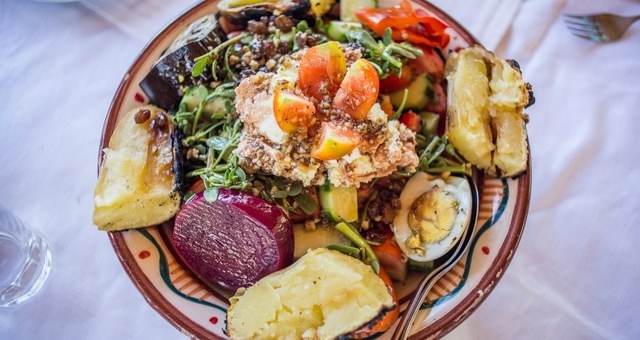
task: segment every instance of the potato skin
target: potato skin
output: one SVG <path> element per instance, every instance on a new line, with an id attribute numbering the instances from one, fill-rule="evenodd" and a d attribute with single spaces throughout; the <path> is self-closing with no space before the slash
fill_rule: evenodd
<path id="1" fill-rule="evenodd" d="M 445 69 L 445 75 L 448 81 L 447 115 L 446 134 L 453 145 L 465 159 L 491 176 L 506 177 L 515 176 L 526 170 L 528 159 L 528 145 L 526 127 L 527 116 L 523 112 L 524 107 L 532 100 L 530 86 L 524 82 L 521 72 L 510 63 L 479 46 L 473 46 L 452 54 L 448 57 Z"/>
<path id="2" fill-rule="evenodd" d="M 123 116 L 110 139 L 109 147 L 104 150 L 104 157 L 94 194 L 94 208 L 93 221 L 101 230 L 113 231 L 159 224 L 173 217 L 178 211 L 181 200 L 175 163 L 178 158 L 175 143 L 177 139 L 171 137 L 177 132 L 166 112 L 159 108 L 151 105 L 147 105 L 132 110 Z"/>

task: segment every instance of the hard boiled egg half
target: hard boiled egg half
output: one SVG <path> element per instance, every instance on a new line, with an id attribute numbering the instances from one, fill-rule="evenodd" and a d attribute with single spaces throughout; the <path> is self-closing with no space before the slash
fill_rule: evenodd
<path id="1" fill-rule="evenodd" d="M 448 252 L 454 245 L 470 222 L 472 205 L 472 195 L 469 183 L 466 178 L 451 176 L 445 178 L 437 177 L 421 172 L 417 172 L 407 182 L 400 196 L 401 207 L 393 222 L 393 229 L 396 241 L 404 253 L 410 258 L 416 261 L 423 262 L 434 260 Z"/>

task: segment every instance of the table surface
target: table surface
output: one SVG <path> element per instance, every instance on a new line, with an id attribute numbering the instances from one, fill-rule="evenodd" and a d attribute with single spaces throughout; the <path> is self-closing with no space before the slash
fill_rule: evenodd
<path id="1" fill-rule="evenodd" d="M 640 239 L 640 172 L 637 167 L 640 156 L 640 24 L 634 25 L 620 42 L 598 45 L 572 36 L 565 28 L 559 13 L 594 10 L 640 15 L 640 3 L 631 1 L 580 1 L 526 0 L 497 18 L 494 11 L 480 10 L 498 1 L 439 1 L 440 5 L 504 57 L 518 60 L 528 81 L 533 84 L 537 103 L 527 110 L 530 116 L 528 127 L 533 167 L 533 185 L 528 220 L 518 251 L 494 291 L 468 319 L 446 337 L 452 339 L 631 339 L 640 337 L 640 292 L 640 263 L 637 250 Z M 0 339 L 179 339 L 184 337 L 145 302 L 120 266 L 106 234 L 92 225 L 93 194 L 101 129 L 109 104 L 122 76 L 149 39 L 171 19 L 191 5 L 192 1 L 164 0 L 153 3 L 159 10 L 148 16 L 142 1 L 123 1 L 122 6 L 139 3 L 124 24 L 119 14 L 102 6 L 110 0 L 60 4 L 7 0 L 0 1 L 0 116 L 3 126 L 0 131 L 0 203 L 46 235 L 54 252 L 54 269 L 43 291 L 15 310 L 0 310 Z M 487 33 L 490 20 L 500 28 Z"/>

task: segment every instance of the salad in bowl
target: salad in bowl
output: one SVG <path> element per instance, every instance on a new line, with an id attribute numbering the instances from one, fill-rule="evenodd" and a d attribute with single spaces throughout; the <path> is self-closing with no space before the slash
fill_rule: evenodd
<path id="1" fill-rule="evenodd" d="M 434 262 L 454 246 L 466 228 L 475 228 L 478 201 L 474 193 L 484 178 L 504 179 L 527 175 L 529 161 L 524 109 L 534 98 L 515 61 L 504 61 L 478 44 L 465 43 L 440 17 L 406 0 L 392 6 L 381 6 L 375 1 L 227 1 L 216 2 L 213 11 L 203 3 L 189 16 L 193 19 L 163 48 L 155 47 L 156 57 L 147 57 L 146 71 L 135 70 L 136 85 L 119 91 L 119 98 L 134 93 L 126 106 L 121 98 L 115 102 L 116 116 L 108 120 L 95 195 L 94 224 L 118 238 L 113 246 L 129 250 L 121 259 L 128 263 L 137 252 L 135 274 L 153 281 L 145 266 L 138 263 L 151 255 L 137 248 L 136 230 L 155 245 L 161 266 L 158 276 L 172 292 L 200 305 L 212 305 L 225 315 L 214 319 L 213 335 L 234 338 L 362 338 L 385 332 L 396 322 L 417 278 L 431 270 Z M 194 280 L 195 284 L 179 284 L 178 270 Z M 184 327 L 184 315 L 176 312 L 171 321 Z"/>

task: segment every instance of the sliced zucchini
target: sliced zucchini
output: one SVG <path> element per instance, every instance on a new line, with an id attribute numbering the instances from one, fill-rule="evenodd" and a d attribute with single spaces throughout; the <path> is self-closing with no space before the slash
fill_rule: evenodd
<path id="1" fill-rule="evenodd" d="M 208 93 L 206 87 L 200 85 L 198 86 L 193 86 L 188 88 L 185 93 L 181 101 L 181 103 L 186 105 L 187 110 L 191 111 L 198 107 L 205 98 Z"/>
<path id="2" fill-rule="evenodd" d="M 198 108 L 200 104 L 206 97 L 210 93 L 204 86 L 200 85 L 198 86 L 194 86 L 189 88 L 182 99 L 181 103 L 185 105 L 188 111 L 192 111 Z M 208 101 L 205 105 L 202 112 L 208 115 L 219 114 L 224 114 L 226 111 L 226 99 L 219 97 L 214 97 Z"/>
<path id="3" fill-rule="evenodd" d="M 348 42 L 348 33 L 351 31 L 363 30 L 362 24 L 354 22 L 332 21 L 327 25 L 326 32 L 327 30 L 327 36 L 332 40 L 333 40 L 345 43 Z"/>
<path id="4" fill-rule="evenodd" d="M 408 94 L 404 107 L 406 109 L 421 110 L 426 105 L 434 100 L 434 93 L 432 81 L 427 74 L 423 74 L 414 79 L 407 88 Z M 396 108 L 401 107 L 404 95 L 404 89 L 397 91 L 390 94 L 390 98 L 392 105 Z"/>
<path id="5" fill-rule="evenodd" d="M 320 203 L 325 213 L 329 219 L 335 222 L 344 221 L 349 222 L 353 222 L 358 220 L 357 187 L 336 187 L 329 183 L 326 183 L 320 187 L 319 194 Z"/>
<path id="6" fill-rule="evenodd" d="M 423 123 L 422 125 L 422 129 L 421 133 L 426 136 L 433 136 L 437 134 L 440 119 L 440 115 L 430 112 L 426 111 L 420 113 L 421 118 Z"/>
<path id="7" fill-rule="evenodd" d="M 339 231 L 335 227 L 318 226 L 313 230 L 305 230 L 300 224 L 293 227 L 295 243 L 294 241 L 294 259 L 300 258 L 310 250 L 325 247 L 336 244 L 343 245 L 350 245 L 350 241 Z"/>

